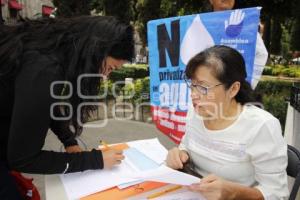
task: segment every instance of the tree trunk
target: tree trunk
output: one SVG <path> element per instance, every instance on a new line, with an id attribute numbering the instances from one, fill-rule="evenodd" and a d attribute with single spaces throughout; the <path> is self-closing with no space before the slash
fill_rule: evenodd
<path id="1" fill-rule="evenodd" d="M 0 25 L 3 25 L 4 22 L 2 14 L 2 5 L 0 5 Z"/>
<path id="2" fill-rule="evenodd" d="M 281 53 L 281 42 L 282 30 L 280 21 L 279 17 L 277 17 L 275 16 L 272 22 L 272 31 L 271 38 L 270 49 L 270 53 L 276 55 L 280 55 Z"/>
<path id="3" fill-rule="evenodd" d="M 265 24 L 264 28 L 263 39 L 266 47 L 269 52 L 270 48 L 271 34 L 271 17 L 269 16 L 267 16 L 265 20 Z"/>

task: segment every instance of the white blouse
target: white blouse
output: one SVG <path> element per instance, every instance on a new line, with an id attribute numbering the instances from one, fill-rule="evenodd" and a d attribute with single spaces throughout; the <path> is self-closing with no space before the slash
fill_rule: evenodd
<path id="1" fill-rule="evenodd" d="M 205 127 L 202 117 L 195 113 L 194 109 L 190 108 L 188 113 L 186 127 L 186 132 L 179 146 L 179 148 L 188 152 L 196 167 L 196 171 L 200 174 L 204 176 L 212 173 L 230 181 L 236 182 L 249 187 L 255 187 L 261 191 L 265 200 L 279 200 L 288 198 L 289 194 L 286 171 L 287 163 L 287 145 L 284 140 L 281 133 L 281 127 L 279 121 L 269 113 L 253 105 L 245 105 L 237 120 L 228 127 L 222 130 L 209 130 Z"/>

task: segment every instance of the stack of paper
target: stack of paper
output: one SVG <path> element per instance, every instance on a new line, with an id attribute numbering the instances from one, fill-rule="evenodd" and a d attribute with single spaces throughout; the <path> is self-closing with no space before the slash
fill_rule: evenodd
<path id="1" fill-rule="evenodd" d="M 149 158 L 144 154 L 140 151 L 138 150 L 134 147 L 131 147 L 125 150 L 124 151 L 125 160 L 124 161 L 130 165 L 136 172 L 141 172 L 157 168 L 159 167 L 159 164 L 158 164 Z"/>
<path id="2" fill-rule="evenodd" d="M 200 181 L 200 179 L 190 175 L 174 170 L 163 165 L 168 152 L 160 143 L 156 137 L 155 139 L 143 140 L 129 142 L 126 144 L 130 147 L 124 150 L 125 159 L 120 165 L 108 170 L 94 170 L 90 171 L 66 174 L 60 176 L 69 199 L 76 199 L 117 186 L 121 189 L 146 181 L 152 181 L 184 185 L 189 185 Z"/>
<path id="3" fill-rule="evenodd" d="M 67 195 L 69 199 L 77 199 L 97 192 L 102 191 L 120 184 L 130 182 L 137 181 L 137 179 L 130 178 L 127 174 L 132 174 L 131 168 L 125 164 L 115 168 L 111 170 L 94 170 L 82 172 L 66 174 L 60 176 L 66 191 Z"/>
<path id="4" fill-rule="evenodd" d="M 167 183 L 179 185 L 190 185 L 194 183 L 199 183 L 201 179 L 197 177 L 175 170 L 174 170 L 164 165 L 159 166 L 161 167 L 151 170 L 147 171 L 147 173 L 137 173 L 133 176 L 130 176 L 130 178 L 135 179 L 139 179 L 147 181 L 151 181 Z"/>
<path id="5" fill-rule="evenodd" d="M 161 144 L 157 138 L 152 139 L 142 140 L 141 140 L 129 142 L 127 144 L 131 147 L 133 147 L 137 149 L 142 153 L 158 164 L 163 164 L 167 156 L 168 152 L 168 150 L 162 145 Z"/>

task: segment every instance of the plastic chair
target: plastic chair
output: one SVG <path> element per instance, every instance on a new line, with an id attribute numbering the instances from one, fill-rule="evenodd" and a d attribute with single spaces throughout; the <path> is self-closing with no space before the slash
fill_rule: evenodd
<path id="1" fill-rule="evenodd" d="M 299 189 L 300 183 L 300 152 L 294 147 L 290 145 L 288 145 L 288 161 L 287 172 L 288 176 L 295 178 L 291 193 L 290 192 L 289 200 L 295 200 Z"/>

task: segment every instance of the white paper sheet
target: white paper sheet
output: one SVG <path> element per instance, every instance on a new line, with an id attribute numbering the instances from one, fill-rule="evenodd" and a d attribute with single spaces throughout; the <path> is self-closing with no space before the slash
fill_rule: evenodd
<path id="1" fill-rule="evenodd" d="M 85 196 L 104 190 L 110 188 L 114 186 L 118 183 L 120 184 L 124 181 L 120 178 L 122 177 L 114 176 L 110 171 L 104 170 L 95 170 L 91 171 L 81 172 L 71 174 L 61 175 L 61 179 L 65 188 L 68 199 L 72 200 L 74 199 L 78 199 Z"/>
<path id="2" fill-rule="evenodd" d="M 190 185 L 194 183 L 199 183 L 201 179 L 197 177 L 184 173 L 172 169 L 163 165 L 158 168 L 158 169 L 147 171 L 147 173 L 138 173 L 131 177 L 132 178 L 136 179 L 140 179 L 148 181 L 153 181 L 167 183 L 179 185 L 186 185 L 184 186 Z"/>
<path id="3" fill-rule="evenodd" d="M 162 145 L 161 144 L 157 138 L 152 138 L 154 139 L 140 140 L 130 142 L 126 143 L 132 148 L 136 148 L 137 149 L 146 156 L 155 162 L 159 165 L 160 165 L 165 162 L 164 161 L 166 157 L 168 152 L 166 148 Z M 139 183 L 141 183 L 145 180 L 139 180 L 141 181 L 137 181 L 126 183 L 124 183 L 118 186 L 119 189 L 123 189 Z M 135 165 L 129 161 L 128 163 L 132 166 L 133 165 Z"/>
<path id="4" fill-rule="evenodd" d="M 117 166 L 112 169 L 108 170 L 93 170 L 81 172 L 66 174 L 60 176 L 66 191 L 67 195 L 69 199 L 76 199 L 110 188 L 121 184 L 136 181 L 138 180 L 130 177 L 137 172 L 129 166 L 125 160 L 121 165 Z"/>
<path id="5" fill-rule="evenodd" d="M 166 148 L 161 144 L 157 138 L 152 138 L 154 139 L 140 140 L 130 142 L 126 143 L 131 147 L 133 147 L 137 149 L 148 157 L 154 161 L 158 164 L 162 164 L 165 160 L 167 156 L 168 152 Z"/>

